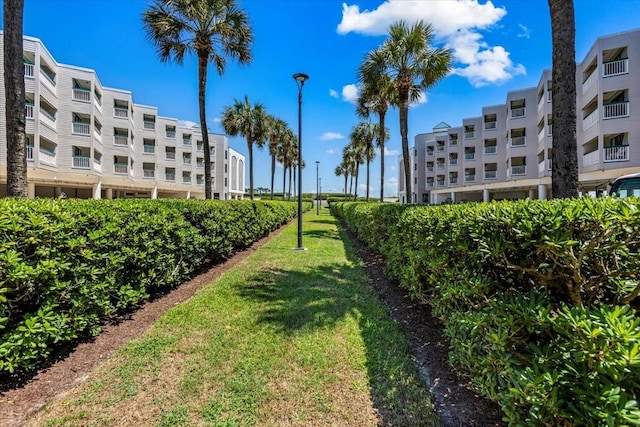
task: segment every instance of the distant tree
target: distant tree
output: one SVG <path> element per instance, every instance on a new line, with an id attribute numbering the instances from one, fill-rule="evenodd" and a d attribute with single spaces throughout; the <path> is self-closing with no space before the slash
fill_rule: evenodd
<path id="1" fill-rule="evenodd" d="M 212 199 L 212 186 L 210 148 L 206 118 L 205 99 L 208 64 L 213 63 L 219 75 L 224 74 L 228 58 L 237 59 L 240 64 L 250 63 L 252 56 L 250 48 L 253 37 L 246 13 L 237 6 L 235 0 L 155 0 L 148 10 L 143 13 L 143 23 L 148 39 L 156 46 L 159 57 L 162 62 L 174 61 L 179 64 L 183 64 L 185 54 L 196 54 L 198 59 L 198 82 L 200 125 L 203 139 L 205 175 L 205 198 Z"/>
<path id="2" fill-rule="evenodd" d="M 448 49 L 432 48 L 433 30 L 430 25 L 425 24 L 420 20 L 410 27 L 405 21 L 401 20 L 390 25 L 388 32 L 388 37 L 373 55 L 380 55 L 385 71 L 391 78 L 395 85 L 397 93 L 397 103 L 400 115 L 400 128 L 405 174 L 406 203 L 412 203 L 412 191 L 409 161 L 408 134 L 408 111 L 410 103 L 417 101 L 422 93 L 434 85 L 449 73 L 451 66 L 451 53 Z M 364 74 L 370 74 L 369 70 L 364 70 Z M 374 62 L 373 67 L 381 66 Z"/>
<path id="3" fill-rule="evenodd" d="M 26 157 L 25 104 L 25 91 L 23 57 L 23 20 L 24 0 L 5 0 L 3 9 L 4 29 L 3 33 L 4 41 L 4 71 L 5 109 L 7 152 L 7 196 L 28 198 L 27 166 Z"/>
<path id="4" fill-rule="evenodd" d="M 368 118 L 377 112 L 378 118 L 378 134 L 376 140 L 376 144 L 380 151 L 380 202 L 384 201 L 385 149 L 385 143 L 389 138 L 389 132 L 385 124 L 386 114 L 390 106 L 397 105 L 397 92 L 396 87 L 389 74 L 387 74 L 383 55 L 377 50 L 368 53 L 358 70 L 358 79 L 360 83 L 360 94 L 357 101 L 356 113 L 361 117 Z"/>
<path id="5" fill-rule="evenodd" d="M 552 113 L 553 121 L 552 144 L 553 149 L 552 158 L 552 197 L 557 198 L 577 197 L 579 183 L 578 170 L 576 126 L 576 95 L 575 30 L 575 17 L 573 0 L 548 0 L 550 11 L 551 19 L 553 54 L 552 61 L 552 82 L 553 94 Z"/>
<path id="6" fill-rule="evenodd" d="M 347 185 L 349 173 L 348 168 L 343 161 L 339 166 L 337 166 L 334 172 L 336 176 L 343 176 L 344 178 L 344 200 L 347 200 Z"/>
<path id="7" fill-rule="evenodd" d="M 287 123 L 283 120 L 268 114 L 266 123 L 267 125 L 267 132 L 269 153 L 271 157 L 271 199 L 273 199 L 273 195 L 275 174 L 276 160 L 279 146 L 285 137 L 287 129 L 289 128 Z"/>
<path id="8" fill-rule="evenodd" d="M 242 136 L 246 139 L 248 151 L 249 163 L 250 199 L 253 200 L 254 196 L 253 161 L 253 146 L 255 143 L 261 149 L 264 145 L 267 137 L 266 128 L 267 115 L 263 105 L 258 103 L 252 106 L 247 96 L 245 96 L 244 101 L 234 100 L 233 106 L 229 106 L 224 109 L 222 120 L 222 125 L 228 135 L 233 136 Z"/>
<path id="9" fill-rule="evenodd" d="M 370 174 L 370 162 L 375 156 L 374 141 L 378 132 L 378 125 L 367 121 L 366 122 L 362 122 L 355 126 L 351 134 L 351 139 L 359 141 L 359 147 L 362 151 L 366 165 L 366 201 L 369 202 Z"/>
<path id="10" fill-rule="evenodd" d="M 287 129 L 284 135 L 283 139 L 278 147 L 277 159 L 283 166 L 283 199 L 284 201 L 287 194 L 286 187 L 286 183 L 287 171 L 289 171 L 289 194 L 291 190 L 291 168 L 293 159 L 297 157 L 297 138 L 291 129 Z"/>

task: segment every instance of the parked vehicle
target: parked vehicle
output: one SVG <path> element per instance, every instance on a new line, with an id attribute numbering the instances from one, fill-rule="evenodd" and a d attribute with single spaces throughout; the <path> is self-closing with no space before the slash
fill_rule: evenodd
<path id="1" fill-rule="evenodd" d="M 611 183 L 611 187 L 609 193 L 611 195 L 619 197 L 627 197 L 631 196 L 640 197 L 640 173 L 636 173 L 634 174 L 624 175 L 617 178 Z"/>

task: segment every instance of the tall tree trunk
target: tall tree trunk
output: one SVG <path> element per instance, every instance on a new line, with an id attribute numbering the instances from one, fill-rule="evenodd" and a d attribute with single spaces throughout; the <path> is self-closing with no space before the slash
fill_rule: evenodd
<path id="1" fill-rule="evenodd" d="M 385 151 L 385 139 L 386 135 L 385 128 L 385 119 L 386 111 L 379 111 L 379 128 L 380 126 L 379 135 L 379 142 L 381 162 L 381 167 L 380 172 L 381 176 L 380 187 L 380 202 L 382 203 L 384 200 L 384 169 L 385 161 L 384 163 Z"/>
<path id="2" fill-rule="evenodd" d="M 292 167 L 289 167 L 289 186 L 288 195 L 287 199 L 290 200 L 291 196 L 292 186 Z"/>
<path id="3" fill-rule="evenodd" d="M 344 175 L 345 180 L 344 185 L 344 200 L 347 201 L 347 191 L 348 175 Z"/>
<path id="4" fill-rule="evenodd" d="M 552 144 L 553 149 L 552 160 L 552 198 L 559 198 L 578 197 L 578 175 L 577 144 L 576 131 L 576 75 L 575 52 L 575 21 L 573 0 L 548 0 L 551 18 L 553 53 L 552 83 L 553 93 L 552 113 L 553 121 Z"/>
<path id="5" fill-rule="evenodd" d="M 5 112 L 7 148 L 7 196 L 28 198 L 27 168 L 26 155 L 25 104 L 25 93 L 23 59 L 23 12 L 24 0 L 5 0 L 3 9 L 4 29 L 4 66 Z"/>
<path id="6" fill-rule="evenodd" d="M 366 167 L 366 181 L 367 185 L 366 192 L 366 201 L 369 202 L 369 192 L 370 168 L 370 160 L 371 159 L 367 158 Z"/>
<path id="7" fill-rule="evenodd" d="M 285 200 L 286 190 L 286 178 L 287 168 L 284 162 L 283 163 L 283 186 L 282 197 L 283 201 Z"/>
<path id="8" fill-rule="evenodd" d="M 351 197 L 353 193 L 353 175 L 352 173 L 350 177 L 349 192 L 349 196 Z"/>
<path id="9" fill-rule="evenodd" d="M 401 94 L 401 99 L 399 111 L 400 117 L 400 124 L 401 140 L 403 156 L 403 162 L 405 171 L 405 185 L 406 203 L 412 203 L 412 190 L 411 173 L 409 158 L 408 135 L 408 92 L 403 98 Z"/>
<path id="10" fill-rule="evenodd" d="M 206 90 L 208 56 L 207 52 L 199 53 L 198 54 L 198 93 L 200 120 L 201 131 L 203 140 L 204 156 L 205 191 L 205 199 L 212 199 L 212 188 L 211 165 L 210 147 L 208 131 L 206 120 L 205 96 Z"/>
<path id="11" fill-rule="evenodd" d="M 254 200 L 254 191 L 253 168 L 253 142 L 251 138 L 247 136 L 247 141 L 249 160 L 249 164 L 250 172 L 249 176 L 250 180 L 250 200 Z"/>
<path id="12" fill-rule="evenodd" d="M 354 197 L 354 201 L 357 201 L 358 186 L 359 170 L 359 165 L 360 164 L 356 163 L 355 176 L 355 180 Z"/>
<path id="13" fill-rule="evenodd" d="M 274 196 L 274 182 L 275 176 L 276 158 L 275 154 L 272 154 L 271 159 L 271 187 L 270 189 L 271 195 L 270 199 L 273 200 Z"/>

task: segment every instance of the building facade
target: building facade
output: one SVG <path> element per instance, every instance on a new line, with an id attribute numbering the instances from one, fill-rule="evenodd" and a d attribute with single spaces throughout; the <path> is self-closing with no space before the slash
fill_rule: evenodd
<path id="1" fill-rule="evenodd" d="M 410 200 L 415 203 L 433 203 L 532 198 L 545 199 L 551 196 L 551 172 L 553 119 L 552 114 L 552 85 L 551 70 L 544 70 L 536 87 L 507 92 L 505 104 L 483 107 L 479 117 L 463 118 L 461 126 L 452 126 L 441 122 L 430 132 L 416 135 L 411 153 L 413 193 Z M 576 68 L 577 115 L 576 128 L 580 189 L 583 194 L 594 194 L 618 176 L 640 171 L 640 29 L 601 37 L 595 42 L 584 59 Z M 403 182 L 404 171 L 400 158 L 399 200 L 406 200 Z"/>
<path id="2" fill-rule="evenodd" d="M 199 126 L 188 126 L 176 119 L 159 116 L 157 107 L 135 104 L 131 91 L 103 87 L 94 70 L 57 63 L 40 40 L 32 37 L 24 37 L 25 108 L 29 197 L 59 197 L 64 192 L 68 197 L 106 199 L 129 197 L 152 198 L 204 198 L 204 147 Z M 210 153 L 213 196 L 217 199 L 242 199 L 244 192 L 245 160 L 243 155 L 230 148 L 225 135 L 209 134 Z M 0 165 L 0 197 L 6 196 L 7 157 L 3 55 L 0 54 Z M 4 47 L 0 36 L 0 53 Z"/>

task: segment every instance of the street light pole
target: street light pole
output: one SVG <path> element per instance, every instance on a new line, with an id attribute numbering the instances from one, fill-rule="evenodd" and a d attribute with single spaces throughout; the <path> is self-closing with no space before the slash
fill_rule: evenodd
<path id="1" fill-rule="evenodd" d="M 319 182 L 319 161 L 316 161 L 316 167 L 317 165 L 316 172 L 316 182 L 317 184 L 316 193 L 317 216 L 318 215 L 320 214 L 320 205 Z"/>
<path id="2" fill-rule="evenodd" d="M 298 246 L 294 249 L 299 250 L 305 250 L 302 243 L 302 144 L 301 146 L 302 139 L 301 135 L 302 131 L 302 119 L 301 115 L 302 101 L 302 91 L 305 81 L 310 77 L 306 74 L 302 73 L 297 73 L 293 75 L 298 87 Z"/>

